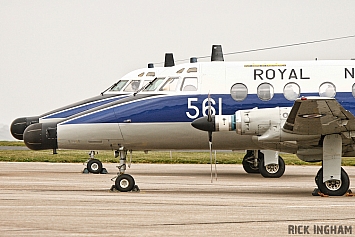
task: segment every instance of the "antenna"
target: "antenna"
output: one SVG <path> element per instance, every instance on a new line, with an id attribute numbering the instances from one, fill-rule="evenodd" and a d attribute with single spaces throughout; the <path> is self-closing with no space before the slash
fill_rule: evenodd
<path id="1" fill-rule="evenodd" d="M 211 61 L 224 61 L 222 49 L 222 46 L 220 45 L 214 45 L 212 46 Z"/>
<path id="2" fill-rule="evenodd" d="M 166 52 L 165 57 L 164 67 L 170 67 L 175 66 L 173 55 L 173 53 L 167 53 Z"/>

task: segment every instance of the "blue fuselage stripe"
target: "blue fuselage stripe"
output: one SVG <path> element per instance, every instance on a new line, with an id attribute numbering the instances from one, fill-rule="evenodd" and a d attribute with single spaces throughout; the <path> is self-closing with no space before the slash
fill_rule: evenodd
<path id="1" fill-rule="evenodd" d="M 128 120 L 132 123 L 153 123 L 176 122 L 190 122 L 199 117 L 204 116 L 207 112 L 208 103 L 203 103 L 208 96 L 207 94 L 200 94 L 196 95 L 184 95 L 166 96 L 158 95 L 139 100 L 133 100 L 127 103 L 118 104 L 114 106 L 64 122 L 63 124 L 77 124 L 100 123 L 122 123 Z M 238 110 L 257 108 L 292 107 L 294 102 L 286 99 L 282 93 L 273 95 L 275 96 L 269 101 L 262 101 L 254 94 L 249 94 L 247 98 L 241 102 L 234 101 L 229 94 L 216 94 L 210 96 L 216 102 L 213 106 L 217 114 L 232 115 Z M 338 92 L 336 98 L 343 107 L 354 114 L 355 110 L 355 99 L 350 92 Z M 320 96 L 315 93 L 309 93 L 307 94 L 302 94 L 302 96 Z M 191 103 L 190 109 L 188 107 L 188 98 L 194 98 Z"/>
<path id="2" fill-rule="evenodd" d="M 58 112 L 44 117 L 42 119 L 64 118 L 67 118 L 71 116 L 88 110 L 102 105 L 107 104 L 116 100 L 122 99 L 122 97 L 120 96 L 112 99 L 102 100 L 97 102 L 84 104 L 80 106 L 74 107 L 70 109 Z"/>

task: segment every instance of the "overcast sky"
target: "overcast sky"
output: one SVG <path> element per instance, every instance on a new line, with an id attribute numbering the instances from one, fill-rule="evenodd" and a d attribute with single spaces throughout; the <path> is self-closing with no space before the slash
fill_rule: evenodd
<path id="1" fill-rule="evenodd" d="M 338 37 L 355 35 L 355 1 L 351 0 L 346 1 L 302 0 L 293 1 L 237 0 L 220 0 L 216 1 L 200 0 L 176 0 L 172 1 L 160 0 L 148 1 L 144 0 L 128 1 L 118 0 L 106 1 L 74 0 L 46 1 L 32 0 L 0 0 L 0 141 L 4 139 L 1 131 L 8 131 L 8 127 L 14 119 L 18 117 L 39 115 L 54 109 L 98 94 L 131 70 L 145 67 L 150 62 L 163 62 L 165 52 L 173 52 L 175 59 L 185 59 L 194 56 L 210 56 L 211 44 L 222 44 L 224 53 Z M 224 60 L 313 60 L 316 56 L 320 59 L 346 59 L 355 58 L 355 38 L 260 52 L 227 56 Z"/>

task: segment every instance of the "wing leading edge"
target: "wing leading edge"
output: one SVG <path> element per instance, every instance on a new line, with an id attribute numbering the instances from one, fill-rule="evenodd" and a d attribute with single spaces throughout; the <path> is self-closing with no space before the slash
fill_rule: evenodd
<path id="1" fill-rule="evenodd" d="M 309 97 L 307 98 L 301 98 L 296 100 L 283 127 L 284 132 L 302 135 L 318 135 L 341 134 L 348 138 L 355 137 L 355 116 L 341 106 L 336 99 L 332 98 L 314 97 Z"/>

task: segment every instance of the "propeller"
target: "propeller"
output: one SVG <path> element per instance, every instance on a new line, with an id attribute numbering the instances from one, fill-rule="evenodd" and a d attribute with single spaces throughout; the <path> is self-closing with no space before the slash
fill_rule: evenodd
<path id="1" fill-rule="evenodd" d="M 210 155 L 211 171 L 211 183 L 212 181 L 212 172 L 212 164 L 213 166 L 212 157 L 212 134 L 215 130 L 216 132 L 215 119 L 215 115 L 212 115 L 212 110 L 210 94 L 208 92 L 208 111 L 207 116 L 201 117 L 192 121 L 191 125 L 195 128 L 203 131 L 207 131 L 208 132 L 209 144 Z M 217 172 L 215 175 L 217 180 Z M 215 159 L 215 164 L 216 162 L 216 157 Z"/>
<path id="2" fill-rule="evenodd" d="M 208 130 L 209 144 L 210 157 L 211 171 L 211 183 L 213 183 L 213 171 L 212 150 L 212 130 Z M 210 93 L 208 93 L 208 107 L 207 122 L 210 123 L 214 122 L 212 118 L 212 111 L 211 102 Z M 216 159 L 216 152 L 215 155 L 215 175 L 217 181 L 217 176 Z"/>

